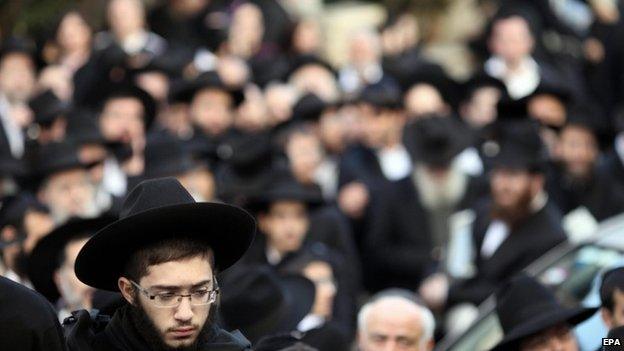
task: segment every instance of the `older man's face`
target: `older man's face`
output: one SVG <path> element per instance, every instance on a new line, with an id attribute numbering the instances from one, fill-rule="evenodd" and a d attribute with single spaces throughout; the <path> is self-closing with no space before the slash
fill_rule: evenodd
<path id="1" fill-rule="evenodd" d="M 362 330 L 358 330 L 358 346 L 360 351 L 423 351 L 432 349 L 432 342 L 422 340 L 424 332 L 420 312 L 417 307 L 408 302 L 395 299 L 376 302 L 373 306 L 367 317 Z"/>

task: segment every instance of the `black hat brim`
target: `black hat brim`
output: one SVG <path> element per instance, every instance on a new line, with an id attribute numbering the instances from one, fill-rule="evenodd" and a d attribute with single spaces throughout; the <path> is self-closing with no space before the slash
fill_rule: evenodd
<path id="1" fill-rule="evenodd" d="M 281 305 L 270 315 L 255 323 L 241 328 L 245 335 L 254 343 L 264 336 L 272 334 L 284 333 L 288 333 L 296 330 L 300 321 L 308 315 L 313 306 L 315 298 L 315 287 L 313 283 L 307 279 L 296 275 L 280 276 L 280 287 L 282 291 L 283 301 Z"/>
<path id="2" fill-rule="evenodd" d="M 58 267 L 57 261 L 60 254 L 67 244 L 72 240 L 83 236 L 87 237 L 115 220 L 112 216 L 103 216 L 95 218 L 73 220 L 55 229 L 39 241 L 33 250 L 29 258 L 28 274 L 34 288 L 44 296 L 52 303 L 56 302 L 60 295 L 53 278 L 55 272 Z"/>
<path id="3" fill-rule="evenodd" d="M 123 275 L 126 264 L 132 255 L 145 246 L 180 235 L 193 238 L 205 243 L 213 249 L 216 269 L 220 272 L 231 266 L 240 259 L 252 243 L 255 232 L 255 221 L 246 211 L 230 205 L 217 203 L 186 203 L 150 209 L 119 220 L 105 227 L 89 240 L 80 252 L 75 263 L 75 271 L 78 278 L 87 285 L 103 290 L 118 291 L 118 279 Z"/>
<path id="4" fill-rule="evenodd" d="M 543 330 L 557 325 L 557 324 L 566 322 L 573 326 L 574 326 L 584 321 L 592 316 L 596 312 L 597 308 L 580 308 L 563 309 L 536 317 L 514 328 L 508 333 L 504 337 L 491 351 L 497 351 L 508 350 L 513 345 L 521 340 L 522 338 L 530 336 Z"/>

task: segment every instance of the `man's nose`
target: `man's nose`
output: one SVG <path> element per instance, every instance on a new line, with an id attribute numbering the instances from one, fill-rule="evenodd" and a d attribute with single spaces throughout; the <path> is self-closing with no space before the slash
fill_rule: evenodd
<path id="1" fill-rule="evenodd" d="M 193 312 L 190 300 L 190 298 L 184 297 L 180 303 L 180 304 L 176 309 L 174 316 L 175 319 L 181 321 L 189 321 L 191 320 L 193 316 Z"/>
<path id="2" fill-rule="evenodd" d="M 393 340 L 388 340 L 384 345 L 381 351 L 396 351 L 398 350 L 397 343 Z"/>

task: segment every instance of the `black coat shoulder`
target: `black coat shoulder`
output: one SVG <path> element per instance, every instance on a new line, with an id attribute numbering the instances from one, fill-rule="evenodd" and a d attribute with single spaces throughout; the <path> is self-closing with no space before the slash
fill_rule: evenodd
<path id="1" fill-rule="evenodd" d="M 6 278 L 0 276 L 0 350 L 30 350 L 34 351 L 41 350 L 66 350 L 62 330 L 55 311 L 45 298 L 36 292 Z"/>

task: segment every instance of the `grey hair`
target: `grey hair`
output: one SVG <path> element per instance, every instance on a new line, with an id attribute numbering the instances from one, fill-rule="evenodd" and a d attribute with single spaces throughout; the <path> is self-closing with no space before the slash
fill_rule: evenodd
<path id="1" fill-rule="evenodd" d="M 419 317 L 422 323 L 423 333 L 419 342 L 421 345 L 426 343 L 433 339 L 435 328 L 435 319 L 431 311 L 421 303 L 416 295 L 408 291 L 404 291 L 401 289 L 394 289 L 387 291 L 383 291 L 375 295 L 366 303 L 362 306 L 357 316 L 358 333 L 366 330 L 367 321 L 371 311 L 374 306 L 381 301 L 394 300 L 399 300 L 407 302 L 418 308 L 419 313 Z"/>

